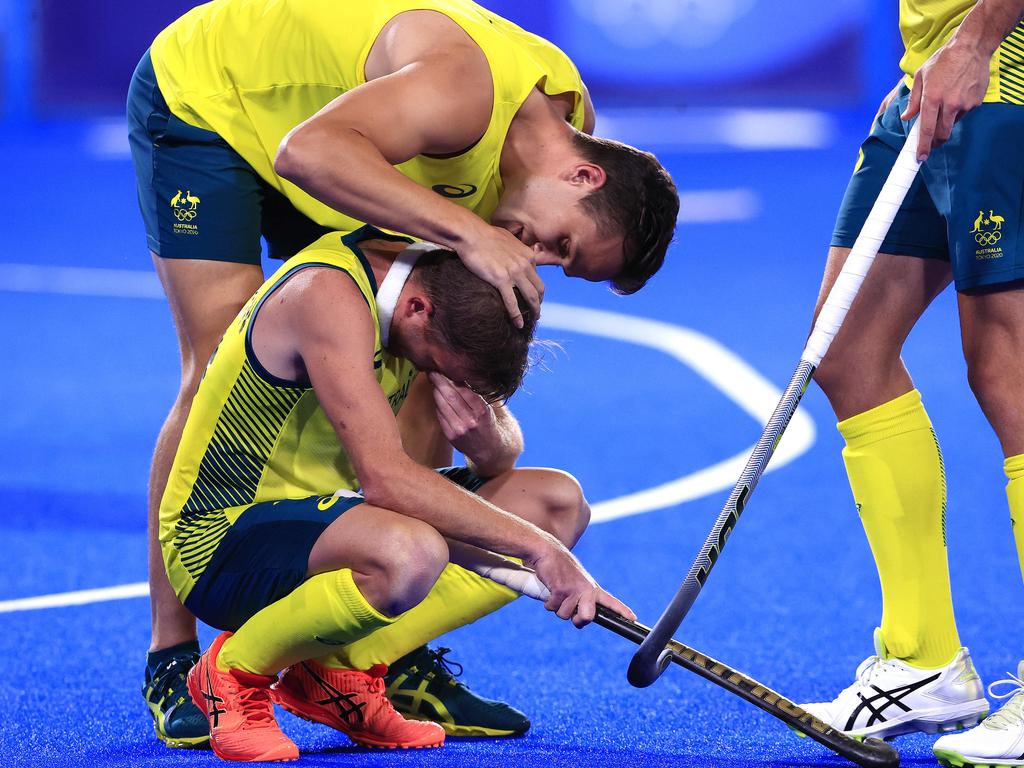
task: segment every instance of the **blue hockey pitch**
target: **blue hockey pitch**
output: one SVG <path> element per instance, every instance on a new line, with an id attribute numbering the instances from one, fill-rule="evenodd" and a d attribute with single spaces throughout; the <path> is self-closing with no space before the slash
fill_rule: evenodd
<path id="1" fill-rule="evenodd" d="M 0 587 L 0 761 L 5 765 L 214 766 L 210 752 L 169 751 L 155 741 L 139 690 L 149 635 L 149 606 L 138 585 L 145 580 L 145 481 L 154 438 L 174 396 L 179 365 L 170 319 L 149 265 L 128 159 L 104 146 L 94 125 L 74 124 L 0 135 L 5 158 L 4 248 L 0 258 L 0 324 L 6 335 L 0 397 L 8 412 L 0 424 L 0 530 L 7 541 Z M 577 551 L 599 581 L 651 624 L 675 591 L 724 500 L 722 471 L 757 438 L 764 395 L 785 386 L 801 350 L 836 208 L 856 152 L 858 125 L 839 118 L 835 133 L 817 149 L 748 151 L 686 146 L 660 150 L 690 205 L 665 269 L 643 293 L 626 298 L 549 273 L 544 335 L 564 347 L 512 402 L 527 437 L 525 464 L 559 466 L 579 476 L 599 516 Z M 281 714 L 283 726 L 301 748 L 304 765 L 571 766 L 828 766 L 844 762 L 728 694 L 674 667 L 651 689 L 632 690 L 624 677 L 633 646 L 596 626 L 579 632 L 525 599 L 444 639 L 474 690 L 512 702 L 531 716 L 533 729 L 514 741 L 451 741 L 440 751 L 371 753 L 351 747 L 341 735 Z M 857 664 L 868 654 L 881 605 L 877 580 L 845 478 L 831 412 L 820 392 L 811 388 L 789 462 L 765 477 L 678 639 L 743 670 L 796 701 L 820 700 L 850 683 Z M 952 296 L 944 295 L 910 338 L 906 358 L 942 440 L 949 480 L 948 541 L 960 632 L 986 682 L 1003 676 L 1023 656 L 1020 578 L 1004 496 L 1000 449 L 967 389 Z M 931 765 L 930 737 L 898 739 L 904 765 Z M 715 380 L 687 356 L 737 372 Z M 127 597 L 106 591 L 76 598 L 65 593 L 122 586 Z M 57 594 L 52 608 L 25 599 Z M 661 486 L 654 498 L 631 495 Z"/>

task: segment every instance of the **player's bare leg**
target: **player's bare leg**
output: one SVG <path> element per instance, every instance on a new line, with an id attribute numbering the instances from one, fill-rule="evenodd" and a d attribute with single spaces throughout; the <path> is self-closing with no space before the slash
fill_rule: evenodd
<path id="1" fill-rule="evenodd" d="M 200 746 L 207 741 L 205 717 L 174 706 L 178 698 L 184 692 L 184 677 L 195 654 L 191 648 L 183 648 L 196 640 L 196 620 L 180 602 L 169 584 L 158 541 L 159 505 L 190 407 L 206 365 L 225 330 L 242 306 L 263 282 L 260 266 L 225 262 L 162 259 L 153 254 L 153 260 L 167 295 L 179 342 L 181 357 L 181 383 L 177 397 L 157 439 L 149 480 L 148 499 L 148 569 L 152 623 L 152 634 L 144 694 L 154 719 L 157 736 L 170 746 Z"/>
<path id="2" fill-rule="evenodd" d="M 998 438 L 1006 458 L 1024 453 L 1024 346 L 1024 284 L 1017 283 L 1011 288 L 1004 287 L 1000 290 L 958 294 L 958 298 L 964 354 L 967 361 L 969 383 L 981 407 Z"/>
<path id="3" fill-rule="evenodd" d="M 914 387 L 901 358 L 902 347 L 913 326 L 933 300 L 949 284 L 951 277 L 948 262 L 879 253 L 876 258 L 842 326 L 815 374 L 815 379 L 829 400 L 838 419 L 843 420 L 905 394 Z M 849 254 L 850 249 L 832 247 L 830 251 L 815 312 L 815 318 Z"/>
<path id="4" fill-rule="evenodd" d="M 495 505 L 532 523 L 555 536 L 570 549 L 575 546 L 590 522 L 590 509 L 579 483 L 572 475 L 558 470 L 542 468 L 525 468 L 513 470 L 490 480 L 480 490 L 480 495 Z"/>
<path id="5" fill-rule="evenodd" d="M 382 666 L 356 667 L 347 663 L 323 665 L 318 658 L 329 649 L 366 639 L 425 598 L 448 562 L 447 544 L 437 530 L 418 520 L 367 504 L 358 504 L 338 516 L 318 537 L 308 557 L 307 578 L 293 589 L 248 617 L 234 633 L 226 632 L 213 642 L 189 676 L 188 687 L 196 706 L 205 706 L 214 696 L 220 705 L 208 708 L 211 744 L 217 756 L 230 760 L 290 760 L 299 756 L 295 745 L 281 731 L 275 719 L 272 701 L 298 716 L 342 731 L 358 744 L 375 747 L 429 747 L 442 745 L 445 731 L 435 723 L 410 722 L 396 712 L 385 695 Z M 304 501 L 324 510 L 317 498 Z"/>
<path id="6" fill-rule="evenodd" d="M 1018 282 L 991 290 L 959 294 L 958 299 L 963 345 L 970 385 L 982 409 L 997 435 L 1005 455 L 1004 467 L 1008 480 L 1007 491 L 1011 520 L 1021 568 L 1024 574 L 1024 374 L 1024 285 Z M 992 688 L 1004 685 L 997 697 L 1010 699 L 980 725 L 964 733 L 941 737 L 934 745 L 934 753 L 945 766 L 1019 764 L 1024 742 L 1024 687 L 1021 682 L 1024 671 L 1024 662 L 1017 667 L 1016 675 L 993 684 Z"/>
<path id="7" fill-rule="evenodd" d="M 479 577 L 468 578 L 464 570 L 453 568 L 445 571 L 427 600 L 403 616 L 399 623 L 375 634 L 372 647 L 357 643 L 348 648 L 355 658 L 363 658 L 363 665 L 380 661 L 390 665 L 387 677 L 389 695 L 396 708 L 408 717 L 433 720 L 440 723 L 449 735 L 504 737 L 522 735 L 530 726 L 530 721 L 523 713 L 506 704 L 481 697 L 456 678 L 462 667 L 447 657 L 448 649 L 430 649 L 422 642 L 497 610 L 515 598 L 510 591 Z M 577 481 L 565 472 L 543 469 L 520 469 L 509 471 L 487 481 L 477 492 L 488 501 L 547 530 L 568 546 L 575 544 L 589 521 L 589 509 Z M 423 629 L 429 629 L 418 641 L 414 636 Z"/>
<path id="8" fill-rule="evenodd" d="M 846 444 L 843 454 L 853 492 L 878 568 L 883 594 L 882 628 L 875 633 L 875 653 L 858 667 L 855 681 L 833 701 L 809 705 L 806 709 L 839 729 L 859 735 L 886 737 L 915 731 L 938 732 L 976 723 L 988 708 L 967 650 L 960 647 L 952 610 L 944 534 L 945 488 L 941 457 L 929 420 L 901 358 L 902 345 L 922 313 L 952 279 L 948 262 L 879 253 L 816 376 L 836 412 Z M 832 248 L 822 294 L 830 287 L 849 251 Z M 906 691 L 898 708 L 883 692 Z"/>

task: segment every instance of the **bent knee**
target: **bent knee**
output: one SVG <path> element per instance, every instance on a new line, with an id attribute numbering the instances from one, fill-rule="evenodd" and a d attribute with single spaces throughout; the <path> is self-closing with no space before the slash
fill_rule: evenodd
<path id="1" fill-rule="evenodd" d="M 371 565 L 385 581 L 387 586 L 383 591 L 387 596 L 386 605 L 382 606 L 382 612 L 389 615 L 396 615 L 408 610 L 423 600 L 430 591 L 448 562 L 449 555 L 447 544 L 441 534 L 431 526 L 418 520 L 400 516 L 397 520 L 381 532 Z"/>
<path id="2" fill-rule="evenodd" d="M 546 523 L 543 528 L 558 538 L 566 546 L 572 549 L 589 525 L 591 512 L 580 483 L 574 476 L 564 471 L 551 469 L 544 471 L 546 475 L 541 500 L 544 507 L 543 512 Z"/>

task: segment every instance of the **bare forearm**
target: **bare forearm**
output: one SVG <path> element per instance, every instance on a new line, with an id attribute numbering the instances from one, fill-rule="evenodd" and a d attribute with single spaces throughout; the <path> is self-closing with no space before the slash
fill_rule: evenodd
<path id="1" fill-rule="evenodd" d="M 435 411 L 432 386 L 427 375 L 420 374 L 414 379 L 407 396 L 397 415 L 397 420 L 404 450 L 411 458 L 424 466 L 436 468 L 451 465 L 453 460 L 453 450 L 438 421 Z"/>
<path id="2" fill-rule="evenodd" d="M 508 513 L 412 461 L 388 462 L 390 470 L 364 482 L 364 495 L 368 502 L 426 522 L 447 537 L 498 553 L 532 562 L 558 544 L 551 536 L 529 522 Z"/>
<path id="3" fill-rule="evenodd" d="M 992 56 L 995 51 L 1005 38 L 1021 20 L 1024 15 L 1024 0 L 979 0 L 963 20 L 951 41 L 952 45 L 961 45 L 975 49 L 979 54 L 987 58 Z"/>
<path id="4" fill-rule="evenodd" d="M 283 142 L 275 160 L 275 172 L 323 203 L 356 219 L 384 228 L 399 231 L 455 249 L 465 242 L 466 235 L 486 225 L 475 215 L 411 181 L 394 168 L 371 141 L 352 129 L 327 134 L 317 127 L 304 124 L 295 129 Z"/>
<path id="5" fill-rule="evenodd" d="M 496 408 L 495 413 L 495 438 L 474 455 L 466 454 L 467 464 L 481 477 L 493 477 L 513 469 L 524 448 L 524 442 L 522 432 L 517 419 L 505 408 Z"/>

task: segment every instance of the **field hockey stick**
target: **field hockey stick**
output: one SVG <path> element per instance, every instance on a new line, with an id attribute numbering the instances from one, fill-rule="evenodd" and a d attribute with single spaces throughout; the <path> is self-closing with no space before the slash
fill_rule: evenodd
<path id="1" fill-rule="evenodd" d="M 871 738 L 859 741 L 826 724 L 787 699 L 746 675 L 675 640 L 667 642 L 666 652 L 670 661 L 723 688 L 775 717 L 801 734 L 805 734 L 842 757 L 864 768 L 898 768 L 900 755 L 894 748 L 880 740 Z M 467 547 L 463 552 L 453 553 L 453 560 L 472 571 L 534 599 L 545 601 L 550 594 L 533 571 L 489 552 Z M 625 618 L 602 606 L 598 606 L 595 623 L 637 644 L 641 644 L 651 631 L 648 627 Z"/>
<path id="2" fill-rule="evenodd" d="M 819 364 L 843 322 L 909 188 L 917 175 L 920 163 L 915 157 L 920 127 L 915 123 L 859 234 L 849 255 L 818 316 L 796 369 L 704 544 L 679 590 L 632 658 L 627 675 L 629 682 L 637 688 L 653 684 L 673 658 L 666 646 L 695 601 L 772 456 Z"/>

